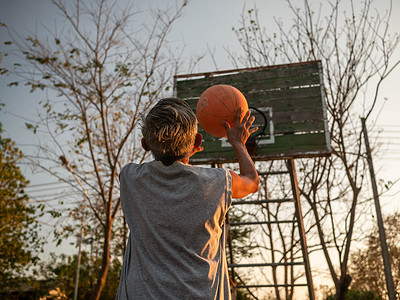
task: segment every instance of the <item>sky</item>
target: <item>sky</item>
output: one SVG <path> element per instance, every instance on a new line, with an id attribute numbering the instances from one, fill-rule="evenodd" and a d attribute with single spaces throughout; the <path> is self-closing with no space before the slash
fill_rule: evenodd
<path id="1" fill-rule="evenodd" d="M 185 45 L 186 49 L 185 55 L 204 53 L 208 48 L 215 52 L 215 57 L 220 70 L 233 68 L 224 50 L 228 46 L 231 50 L 239 52 L 239 46 L 232 30 L 233 26 L 238 27 L 241 13 L 245 9 L 252 8 L 255 4 L 259 11 L 261 20 L 266 27 L 274 28 L 273 17 L 285 21 L 291 17 L 285 1 L 259 0 L 246 1 L 240 0 L 192 0 L 186 7 L 182 16 L 173 26 L 169 39 Z M 394 73 L 383 83 L 379 96 L 380 101 L 385 106 L 379 106 L 371 122 L 370 140 L 382 144 L 382 150 L 374 159 L 375 172 L 378 180 L 395 181 L 400 179 L 400 67 Z M 17 144 L 22 150 L 29 149 L 24 146 L 35 141 L 25 131 L 24 121 L 20 116 L 29 119 L 34 119 L 38 109 L 38 102 L 41 97 L 40 93 L 30 94 L 26 88 L 9 88 L 5 86 L 10 80 L 0 76 L 0 102 L 7 104 L 0 113 L 0 120 L 3 124 L 4 131 L 3 136 L 8 136 L 15 140 Z M 37 30 L 45 35 L 42 25 L 53 28 L 58 16 L 54 9 L 47 0 L 0 0 L 0 22 L 5 23 L 17 33 L 25 36 L 27 32 Z M 38 186 L 30 190 L 33 196 L 51 193 L 57 190 L 58 184 L 45 185 L 56 180 L 50 178 L 32 174 L 28 167 L 23 170 L 33 186 Z M 400 211 L 400 183 L 397 183 L 392 191 L 380 198 L 383 213 L 391 213 L 395 211 Z M 141 0 L 132 2 L 145 10 L 148 5 L 154 8 L 175 2 L 171 0 Z M 400 1 L 394 1 L 391 25 L 392 29 L 400 31 Z M 196 72 L 215 71 L 215 64 L 208 58 L 201 62 Z M 0 27 L 0 51 L 5 50 L 3 43 L 8 40 L 5 29 Z M 400 48 L 395 55 L 400 60 Z M 302 4 L 303 0 L 297 0 L 298 5 Z M 370 93 L 365 97 L 371 97 Z"/>
<path id="2" fill-rule="evenodd" d="M 185 45 L 185 54 L 189 56 L 207 52 L 209 48 L 214 54 L 219 70 L 233 69 L 231 62 L 224 49 L 228 48 L 234 52 L 241 52 L 231 27 L 238 27 L 242 11 L 255 7 L 258 8 L 263 25 L 274 30 L 273 17 L 285 21 L 291 17 L 285 1 L 257 0 L 246 1 L 240 0 L 193 0 L 186 6 L 182 16 L 175 23 L 169 36 L 170 41 Z M 400 176 L 400 124 L 398 117 L 400 113 L 400 87 L 398 83 L 400 76 L 400 67 L 383 83 L 378 99 L 384 104 L 375 110 L 380 114 L 373 117 L 368 125 L 371 129 L 370 138 L 373 145 L 375 141 L 382 144 L 382 151 L 374 159 L 375 169 L 378 179 L 396 181 Z M 30 32 L 37 32 L 46 35 L 46 28 L 54 28 L 60 15 L 48 0 L 0 0 L 0 22 L 6 23 L 15 33 L 23 36 Z M 21 146 L 27 144 L 27 135 L 22 117 L 33 120 L 38 110 L 38 101 L 44 96 L 39 93 L 29 94 L 27 88 L 9 88 L 5 86 L 12 79 L 0 77 L 0 101 L 6 104 L 0 115 L 6 135 L 10 136 Z M 164 1 L 160 0 L 141 0 L 132 2 L 143 11 L 174 4 L 175 0 Z M 396 210 L 400 210 L 400 196 L 398 184 L 396 190 L 387 197 L 382 197 L 384 211 L 388 203 L 388 211 L 393 211 L 393 204 Z M 202 60 L 195 71 L 200 72 L 214 71 L 216 68 L 211 58 Z M 7 31 L 0 27 L 0 51 L 5 50 L 3 43 L 8 40 Z M 394 1 L 392 16 L 400 16 L 400 1 Z M 392 17 L 391 26 L 392 30 L 400 29 L 400 18 Z M 40 178 L 31 177 L 31 184 L 42 183 Z M 400 59 L 400 48 L 395 56 Z M 299 0 L 293 2 L 301 5 L 303 1 Z M 314 1 L 314 7 L 318 9 L 318 2 Z M 373 96 L 369 93 L 366 98 Z M 349 1 L 341 1 L 345 4 Z"/>

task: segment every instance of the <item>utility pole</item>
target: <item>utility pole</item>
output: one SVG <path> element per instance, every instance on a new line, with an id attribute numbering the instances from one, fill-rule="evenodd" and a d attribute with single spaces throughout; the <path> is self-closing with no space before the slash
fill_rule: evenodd
<path id="1" fill-rule="evenodd" d="M 79 247 L 77 261 L 77 265 L 75 281 L 74 293 L 73 300 L 77 300 L 78 292 L 79 280 L 79 276 L 81 260 L 81 250 L 83 237 L 84 225 L 84 218 L 82 215 L 81 232 L 80 230 Z"/>
<path id="2" fill-rule="evenodd" d="M 386 285 L 388 293 L 389 300 L 395 300 L 394 283 L 391 270 L 390 259 L 387 245 L 385 232 L 381 210 L 375 175 L 373 165 L 370 147 L 368 137 L 366 126 L 366 122 L 365 118 L 361 118 L 362 123 L 362 127 L 364 138 L 367 155 L 367 159 L 369 167 L 375 205 L 376 210 L 378 227 L 379 231 L 379 235 L 384 266 L 384 270 L 386 279 Z"/>

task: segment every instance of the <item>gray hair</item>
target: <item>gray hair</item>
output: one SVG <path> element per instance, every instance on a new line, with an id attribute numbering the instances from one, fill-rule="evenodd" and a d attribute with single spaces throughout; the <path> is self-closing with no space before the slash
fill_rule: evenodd
<path id="1" fill-rule="evenodd" d="M 160 100 L 149 112 L 143 121 L 142 134 L 147 145 L 150 149 L 156 160 L 160 160 L 165 165 L 169 165 L 191 153 L 197 131 L 197 119 L 195 114 L 189 105 L 183 100 L 176 98 L 166 98 Z"/>

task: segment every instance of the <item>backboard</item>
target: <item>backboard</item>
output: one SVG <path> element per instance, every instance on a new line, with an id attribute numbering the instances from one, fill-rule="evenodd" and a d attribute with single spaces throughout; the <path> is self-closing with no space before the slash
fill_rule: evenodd
<path id="1" fill-rule="evenodd" d="M 188 102 L 194 111 L 201 94 L 212 85 L 225 84 L 231 85 L 240 90 L 247 99 L 249 107 L 256 119 L 253 125 L 259 127 L 258 131 L 254 133 L 248 143 L 249 152 L 254 160 L 265 160 L 289 158 L 328 156 L 331 151 L 327 121 L 322 72 L 322 65 L 320 61 L 308 62 L 255 68 L 241 69 L 204 73 L 180 75 L 175 76 L 174 95 Z M 224 139 L 214 137 L 206 133 L 199 125 L 199 131 L 203 136 L 203 144 L 204 150 L 194 155 L 191 159 L 191 164 L 227 163 L 236 161 L 235 154 L 229 143 Z"/>

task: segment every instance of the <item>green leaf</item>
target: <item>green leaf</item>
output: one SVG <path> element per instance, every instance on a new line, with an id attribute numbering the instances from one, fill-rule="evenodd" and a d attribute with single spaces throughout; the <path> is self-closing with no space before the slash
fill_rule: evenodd
<path id="1" fill-rule="evenodd" d="M 19 85 L 19 82 L 12 82 L 7 85 L 8 87 L 17 86 Z"/>
<path id="2" fill-rule="evenodd" d="M 32 130 L 35 135 L 37 132 L 37 130 L 39 126 L 37 124 L 36 126 L 29 123 L 26 123 L 25 121 L 25 126 L 26 126 L 28 130 Z"/>
<path id="3" fill-rule="evenodd" d="M 1 270 L 0 275 L 0 290 L 6 285 L 12 274 L 20 274 L 27 265 L 35 262 L 36 258 L 35 252 L 39 251 L 41 246 L 40 238 L 37 236 L 38 224 L 35 219 L 37 208 L 28 203 L 29 199 L 23 190 L 29 182 L 24 177 L 18 165 L 23 156 L 22 152 L 16 147 L 14 142 L 10 138 L 4 139 L 0 135 L 0 181 L 1 185 L 0 196 L 0 213 L 1 217 L 0 230 L 1 249 L 0 254 L 0 266 Z"/>

